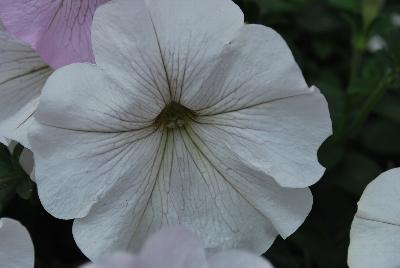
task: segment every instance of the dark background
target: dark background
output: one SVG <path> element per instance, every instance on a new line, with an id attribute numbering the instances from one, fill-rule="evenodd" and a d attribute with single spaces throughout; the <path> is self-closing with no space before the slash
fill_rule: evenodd
<path id="1" fill-rule="evenodd" d="M 286 39 L 309 84 L 318 86 L 328 101 L 334 126 L 334 135 L 325 142 L 319 152 L 320 161 L 327 169 L 323 178 L 315 185 L 311 187 L 314 195 L 314 207 L 306 222 L 288 240 L 278 239 L 265 255 L 278 268 L 338 268 L 347 267 L 346 263 L 350 226 L 357 207 L 357 202 L 367 184 L 382 172 L 391 168 L 400 166 L 400 28 L 392 24 L 392 17 L 394 13 L 400 14 L 400 1 L 362 0 L 237 0 L 236 2 L 245 12 L 246 22 L 262 24 L 274 28 Z M 0 217 L 6 216 L 20 220 L 29 230 L 35 245 L 36 255 L 36 268 L 60 268 L 75 267 L 86 260 L 74 243 L 71 232 L 72 221 L 63 221 L 55 219 L 45 212 L 38 199 L 35 187 L 19 167 L 18 159 L 21 148 L 17 147 L 12 156 L 4 146 L 0 148 Z M 382 50 L 375 52 L 368 51 L 368 43 L 371 36 L 379 35 L 386 43 Z"/>

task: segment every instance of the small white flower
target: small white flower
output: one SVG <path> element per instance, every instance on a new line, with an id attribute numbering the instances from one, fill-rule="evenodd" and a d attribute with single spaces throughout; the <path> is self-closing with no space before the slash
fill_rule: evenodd
<path id="1" fill-rule="evenodd" d="M 50 75 L 52 71 L 29 46 L 18 41 L 8 35 L 0 24 L 0 142 L 7 144 L 6 138 L 17 141 L 27 147 L 30 147 L 27 140 L 27 131 L 28 127 L 32 121 L 32 116 L 37 107 L 41 90 L 46 80 Z"/>
<path id="2" fill-rule="evenodd" d="M 28 232 L 24 226 L 17 221 L 11 219 L 5 218 L 0 218 L 0 267 L 5 268 L 34 268 L 34 250 L 32 241 Z"/>
<path id="3" fill-rule="evenodd" d="M 383 49 L 387 46 L 386 42 L 382 37 L 378 35 L 375 35 L 371 37 L 367 44 L 367 50 L 373 53 L 379 51 Z"/>
<path id="4" fill-rule="evenodd" d="M 391 268 L 400 267 L 400 168 L 396 168 L 383 173 L 367 186 L 358 204 L 358 209 L 351 227 L 348 261 L 350 268 L 363 268 L 368 267 Z"/>
<path id="5" fill-rule="evenodd" d="M 94 264 L 87 264 L 81 268 L 162 268 L 166 267 L 171 268 L 274 268 L 265 260 L 258 256 L 241 251 L 233 250 L 218 253 L 212 256 L 207 260 L 205 252 L 200 240 L 192 233 L 182 228 L 176 227 L 165 228 L 149 237 L 140 253 L 135 256 L 125 253 L 117 253 L 108 257 L 101 258 Z"/>
<path id="6" fill-rule="evenodd" d="M 326 100 L 315 87 L 308 87 L 286 43 L 275 31 L 260 25 L 245 25 L 242 11 L 230 0 L 122 0 L 110 2 L 99 8 L 95 15 L 92 32 L 94 53 L 97 64 L 72 64 L 56 71 L 46 83 L 30 137 L 36 164 L 36 180 L 40 197 L 45 209 L 57 218 L 76 219 L 73 228 L 75 240 L 84 253 L 92 259 L 105 253 L 121 250 L 133 251 L 141 246 L 147 235 L 166 225 L 182 224 L 199 234 L 210 251 L 226 248 L 242 248 L 262 254 L 268 249 L 278 234 L 286 238 L 302 224 L 312 207 L 312 195 L 307 187 L 320 179 L 325 170 L 317 161 L 317 151 L 320 145 L 331 133 L 331 123 Z"/>

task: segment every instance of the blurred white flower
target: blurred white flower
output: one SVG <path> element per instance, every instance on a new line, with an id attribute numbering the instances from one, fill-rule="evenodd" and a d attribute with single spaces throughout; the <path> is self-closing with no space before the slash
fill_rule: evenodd
<path id="1" fill-rule="evenodd" d="M 395 13 L 391 15 L 391 21 L 394 26 L 396 26 L 400 27 L 400 14 L 396 13 Z"/>
<path id="2" fill-rule="evenodd" d="M 274 268 L 266 260 L 258 256 L 243 251 L 233 250 L 218 253 L 207 259 L 205 250 L 199 238 L 189 231 L 183 228 L 175 227 L 167 227 L 149 237 L 140 253 L 135 256 L 125 253 L 119 253 L 99 259 L 95 264 L 89 264 L 80 268 L 162 268 L 166 267 L 171 268 Z"/>
<path id="3" fill-rule="evenodd" d="M 165 225 L 181 224 L 198 233 L 210 251 L 226 248 L 242 248 L 259 253 L 266 252 L 278 234 L 286 238 L 302 224 L 312 207 L 312 195 L 307 187 L 320 179 L 325 170 L 317 161 L 317 151 L 320 145 L 332 132 L 327 102 L 316 87 L 308 87 L 285 41 L 272 29 L 259 25 L 244 24 L 242 11 L 231 0 L 121 0 L 109 2 L 98 9 L 94 17 L 92 36 L 96 64 L 73 64 L 57 70 L 46 83 L 30 137 L 36 163 L 35 172 L 40 198 L 46 210 L 56 217 L 64 219 L 75 219 L 73 234 L 78 245 L 89 258 L 94 259 L 104 253 L 121 250 L 134 251 L 139 248 L 147 236 Z"/>
<path id="4" fill-rule="evenodd" d="M 373 53 L 379 51 L 383 49 L 387 46 L 386 42 L 382 37 L 378 35 L 375 35 L 371 37 L 367 44 L 367 50 Z"/>
<path id="5" fill-rule="evenodd" d="M 18 41 L 8 35 L 0 24 L 0 142 L 7 144 L 6 138 L 17 141 L 27 147 L 30 147 L 27 141 L 27 129 L 32 120 L 32 117 L 37 107 L 41 90 L 46 80 L 52 71 L 29 46 Z"/>
<path id="6" fill-rule="evenodd" d="M 28 232 L 24 226 L 17 221 L 7 218 L 0 218 L 0 268 L 34 268 L 34 250 L 32 241 Z"/>
<path id="7" fill-rule="evenodd" d="M 391 268 L 400 267 L 400 168 L 396 168 L 388 171 L 382 174 L 369 184 L 363 194 L 358 204 L 358 209 L 351 227 L 348 261 L 350 268 L 364 268 L 368 267 Z"/>

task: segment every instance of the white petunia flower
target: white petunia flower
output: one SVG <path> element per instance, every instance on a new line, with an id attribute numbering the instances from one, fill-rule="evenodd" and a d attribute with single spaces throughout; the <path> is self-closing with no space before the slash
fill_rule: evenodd
<path id="1" fill-rule="evenodd" d="M 41 90 L 45 82 L 52 72 L 52 71 L 29 46 L 18 41 L 7 34 L 0 24 L 0 143 L 8 144 L 7 138 L 12 140 L 16 140 L 25 146 L 30 147 L 27 140 L 27 131 L 28 127 L 32 121 L 32 116 L 37 107 Z"/>
<path id="2" fill-rule="evenodd" d="M 28 232 L 24 226 L 17 221 L 11 219 L 5 218 L 0 218 L 0 267 L 5 268 L 34 268 L 34 249 L 32 241 Z"/>
<path id="3" fill-rule="evenodd" d="M 207 259 L 201 241 L 194 234 L 183 228 L 176 227 L 165 228 L 149 237 L 140 253 L 135 256 L 125 253 L 117 253 L 110 256 L 99 259 L 95 264 L 87 264 L 81 268 L 162 268 L 166 267 L 171 268 L 272 268 L 271 264 L 262 258 L 258 256 L 241 251 L 233 250 L 218 253 Z"/>
<path id="4" fill-rule="evenodd" d="M 383 173 L 367 186 L 358 204 L 358 210 L 353 221 L 351 228 L 348 261 L 350 268 L 364 268 L 368 267 L 391 268 L 400 267 L 400 168 L 396 168 Z"/>
<path id="5" fill-rule="evenodd" d="M 111 2 L 99 8 L 95 15 L 92 31 L 94 53 L 97 64 L 73 64 L 56 71 L 46 83 L 30 137 L 36 164 L 36 180 L 41 201 L 48 212 L 58 218 L 75 220 L 73 232 L 77 244 L 88 257 L 93 259 L 105 253 L 121 250 L 133 251 L 139 248 L 148 235 L 166 225 L 182 224 L 199 234 L 210 251 L 226 248 L 242 248 L 259 253 L 266 252 L 278 234 L 286 238 L 302 224 L 312 207 L 312 195 L 307 187 L 320 179 L 325 170 L 317 161 L 317 151 L 320 145 L 331 133 L 331 123 L 326 100 L 315 87 L 308 88 L 301 72 L 284 40 L 272 29 L 259 25 L 245 25 L 242 11 L 230 0 L 121 0 Z"/>

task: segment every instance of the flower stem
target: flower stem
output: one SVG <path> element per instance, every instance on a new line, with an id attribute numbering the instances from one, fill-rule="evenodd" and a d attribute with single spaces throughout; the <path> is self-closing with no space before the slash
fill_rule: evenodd
<path id="1" fill-rule="evenodd" d="M 351 126 L 350 131 L 351 129 L 351 134 L 354 135 L 358 133 L 358 132 L 362 127 L 367 119 L 369 115 L 375 107 L 377 103 L 382 97 L 385 93 L 392 80 L 392 76 L 390 71 L 387 71 L 384 76 L 383 78 L 378 85 L 372 92 L 367 99 L 355 118 L 352 125 Z"/>

